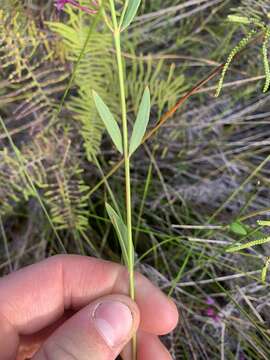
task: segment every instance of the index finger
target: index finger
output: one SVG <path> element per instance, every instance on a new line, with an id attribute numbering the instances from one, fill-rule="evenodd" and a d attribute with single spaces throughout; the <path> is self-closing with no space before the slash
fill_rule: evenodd
<path id="1" fill-rule="evenodd" d="M 52 324 L 64 314 L 65 310 L 70 309 L 78 310 L 98 298 L 111 293 L 128 294 L 128 275 L 126 269 L 118 264 L 87 257 L 74 255 L 58 255 L 37 264 L 29 266 L 0 280 L 0 315 L 22 335 L 32 334 Z M 136 274 L 136 301 L 141 311 L 141 327 L 143 331 L 159 335 L 169 332 L 176 326 L 178 315 L 175 305 L 158 289 L 148 280 L 144 276 Z"/>

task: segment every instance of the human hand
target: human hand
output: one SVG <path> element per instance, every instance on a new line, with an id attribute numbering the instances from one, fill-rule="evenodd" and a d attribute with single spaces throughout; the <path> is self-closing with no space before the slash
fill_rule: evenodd
<path id="1" fill-rule="evenodd" d="M 30 358 L 34 360 L 114 360 L 120 352 L 125 360 L 130 360 L 128 343 L 138 328 L 138 360 L 171 360 L 168 352 L 158 339 L 158 335 L 169 333 L 176 325 L 178 320 L 178 314 L 175 305 L 148 280 L 140 274 L 136 275 L 136 305 L 128 296 L 128 275 L 125 268 L 117 264 L 87 257 L 71 255 L 58 255 L 42 262 L 25 268 L 0 279 L 0 360 L 24 360 Z"/>

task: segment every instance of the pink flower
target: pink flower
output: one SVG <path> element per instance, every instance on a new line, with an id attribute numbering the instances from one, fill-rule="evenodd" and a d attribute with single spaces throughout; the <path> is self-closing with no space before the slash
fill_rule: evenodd
<path id="1" fill-rule="evenodd" d="M 94 14 L 98 11 L 87 8 L 89 7 L 82 6 L 75 0 L 55 0 L 55 4 L 56 8 L 60 11 L 63 10 L 64 6 L 67 4 L 69 4 L 89 14 Z M 96 2 L 93 3 L 96 5 Z"/>
<path id="2" fill-rule="evenodd" d="M 217 323 L 219 323 L 221 319 L 220 318 L 220 317 L 216 312 L 214 308 L 209 307 L 209 308 L 206 309 L 206 316 L 210 318 L 216 322 Z"/>
<path id="3" fill-rule="evenodd" d="M 209 317 L 211 317 L 211 318 L 215 316 L 215 310 L 212 308 L 208 308 L 206 311 L 206 315 Z"/>
<path id="4" fill-rule="evenodd" d="M 57 9 L 58 11 L 59 9 L 59 11 L 63 9 L 66 3 L 68 3 L 68 0 L 57 0 L 55 3 L 55 5 Z"/>
<path id="5" fill-rule="evenodd" d="M 215 303 L 214 299 L 210 297 L 207 297 L 206 303 L 209 305 L 214 305 Z"/>

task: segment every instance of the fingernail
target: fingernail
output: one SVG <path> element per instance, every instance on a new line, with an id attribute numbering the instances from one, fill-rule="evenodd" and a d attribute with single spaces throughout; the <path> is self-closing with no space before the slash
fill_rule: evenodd
<path id="1" fill-rule="evenodd" d="M 124 304 L 120 302 L 114 301 L 106 301 L 99 304 L 96 308 L 93 315 L 94 323 L 97 330 L 101 335 L 110 347 L 114 347 L 119 345 L 126 340 L 129 335 L 132 328 L 133 323 L 133 319 L 132 314 L 129 308 Z"/>

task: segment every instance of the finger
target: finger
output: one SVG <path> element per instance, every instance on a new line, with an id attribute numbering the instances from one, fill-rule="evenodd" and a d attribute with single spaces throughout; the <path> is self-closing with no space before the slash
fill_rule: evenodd
<path id="1" fill-rule="evenodd" d="M 172 358 L 170 354 L 166 348 L 161 342 L 158 337 L 152 334 L 145 333 L 141 331 L 138 335 L 138 344 L 139 342 L 137 359 L 140 360 L 172 360 Z"/>
<path id="2" fill-rule="evenodd" d="M 131 339 L 138 327 L 139 323 L 139 311 L 135 303 L 131 301 L 128 297 L 121 295 L 114 295 L 112 296 L 104 297 L 96 301 L 85 307 L 68 320 L 49 337 L 38 352 L 34 355 L 33 360 L 86 360 L 90 359 L 95 360 L 115 360 L 123 348 Z"/>
<path id="3" fill-rule="evenodd" d="M 158 336 L 140 331 L 137 334 L 137 360 L 173 360 L 170 354 L 166 348 L 161 342 L 158 337 Z M 126 346 L 121 355 L 123 360 L 131 360 L 131 350 L 130 346 Z"/>
<path id="4" fill-rule="evenodd" d="M 128 294 L 128 275 L 126 269 L 118 264 L 81 256 L 66 256 L 62 255 L 51 258 L 40 263 L 27 267 L 0 280 L 0 317 L 4 323 L 5 319 L 14 331 L 9 330 L 10 336 L 12 331 L 23 335 L 32 334 L 39 331 L 53 323 L 63 315 L 66 309 L 80 309 L 95 299 L 113 293 Z M 141 327 L 144 331 L 159 334 L 167 333 L 174 328 L 178 320 L 178 314 L 174 303 L 168 300 L 166 296 L 142 275 L 136 274 L 136 301 L 141 311 Z"/>
<path id="5" fill-rule="evenodd" d="M 10 324 L 8 320 L 2 316 L 1 317 L 1 312 L 0 315 L 0 335 L 1 339 L 0 344 L 0 353 L 2 358 L 3 356 L 3 360 L 12 360 L 16 358 L 16 354 L 19 343 L 19 338 L 18 334 L 14 329 L 14 327 Z"/>
<path id="6" fill-rule="evenodd" d="M 58 328 L 71 317 L 76 313 L 73 311 L 67 311 L 60 319 L 44 329 L 34 334 L 24 336 L 20 336 L 20 340 L 19 347 L 17 351 L 17 356 L 16 360 L 19 360 L 32 359 L 33 355 L 37 352 L 40 347 L 52 334 Z"/>

